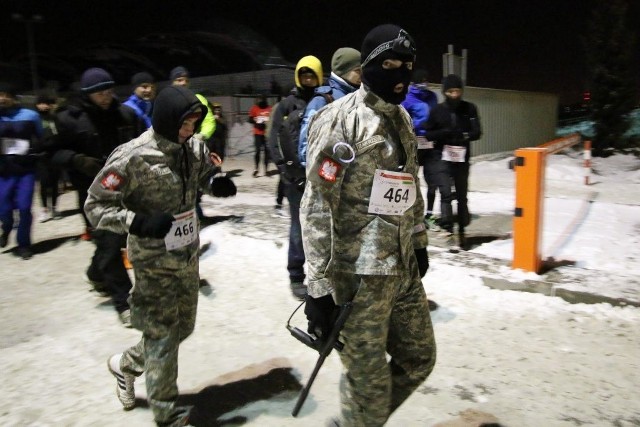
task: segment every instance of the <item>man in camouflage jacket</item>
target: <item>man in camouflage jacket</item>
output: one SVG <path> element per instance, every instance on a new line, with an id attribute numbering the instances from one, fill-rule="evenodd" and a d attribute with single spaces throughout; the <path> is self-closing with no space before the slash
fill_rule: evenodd
<path id="1" fill-rule="evenodd" d="M 394 25 L 383 25 L 373 29 L 365 38 L 362 49 L 363 86 L 355 92 L 337 100 L 315 114 L 310 124 L 308 137 L 307 182 L 301 206 L 301 215 L 304 247 L 308 262 L 308 294 L 305 312 L 309 320 L 309 332 L 319 336 L 327 334 L 335 318 L 336 305 L 353 301 L 353 310 L 340 334 L 345 347 L 340 354 L 345 371 L 341 386 L 341 426 L 382 426 L 391 414 L 429 375 L 435 363 L 435 344 L 427 299 L 421 280 L 428 268 L 427 237 L 423 216 L 424 203 L 420 191 L 415 138 L 409 116 L 399 104 L 404 98 L 409 83 L 415 50 L 412 39 L 405 31 Z M 392 357 L 387 363 L 386 352 Z"/>
<path id="2" fill-rule="evenodd" d="M 85 211 L 95 228 L 128 234 L 128 256 L 134 267 L 135 285 L 130 297 L 133 326 L 144 332 L 140 342 L 123 353 L 112 356 L 107 364 L 118 382 L 117 395 L 126 410 L 135 406 L 134 379 L 145 371 L 148 400 L 158 425 L 186 425 L 189 409 L 175 406 L 178 391 L 176 382 L 179 343 L 192 333 L 195 323 L 199 284 L 198 259 L 198 221 L 195 212 L 196 195 L 199 188 L 215 196 L 225 197 L 235 194 L 235 185 L 226 177 L 213 177 L 217 169 L 202 141 L 191 137 L 206 114 L 206 107 L 186 88 L 173 86 L 162 90 L 156 99 L 152 120 L 153 127 L 137 138 L 117 148 L 91 185 Z"/>

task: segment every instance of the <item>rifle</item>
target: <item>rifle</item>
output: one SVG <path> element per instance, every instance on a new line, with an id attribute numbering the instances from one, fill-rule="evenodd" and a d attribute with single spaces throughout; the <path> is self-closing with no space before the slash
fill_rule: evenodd
<path id="1" fill-rule="evenodd" d="M 289 325 L 290 318 L 286 326 L 291 335 L 307 346 L 319 352 L 319 357 L 312 373 L 307 383 L 301 392 L 292 413 L 293 418 L 297 416 L 309 393 L 310 389 L 326 358 L 334 348 L 338 351 L 342 350 L 344 345 L 338 339 L 341 331 L 353 308 L 353 302 L 348 302 L 339 306 L 339 314 L 331 330 L 326 339 L 322 338 L 315 339 L 311 336 L 298 328 Z"/>

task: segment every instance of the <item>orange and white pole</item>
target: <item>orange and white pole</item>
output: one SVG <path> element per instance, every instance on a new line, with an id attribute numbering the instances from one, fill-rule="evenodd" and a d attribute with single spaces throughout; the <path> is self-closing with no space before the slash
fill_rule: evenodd
<path id="1" fill-rule="evenodd" d="M 584 143 L 584 162 L 585 174 L 584 181 L 585 185 L 590 185 L 591 165 L 591 141 L 587 139 Z"/>

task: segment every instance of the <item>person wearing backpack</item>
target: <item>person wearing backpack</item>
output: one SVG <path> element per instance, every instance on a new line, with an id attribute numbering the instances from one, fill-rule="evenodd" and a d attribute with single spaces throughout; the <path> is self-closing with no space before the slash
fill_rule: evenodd
<path id="1" fill-rule="evenodd" d="M 321 86 L 315 90 L 315 95 L 309 102 L 306 108 L 302 119 L 298 149 L 300 163 L 306 167 L 307 139 L 307 129 L 312 116 L 320 109 L 329 103 L 357 90 L 361 83 L 362 71 L 360 61 L 360 51 L 349 47 L 343 47 L 336 50 L 332 56 L 331 65 L 332 70 L 328 80 L 328 85 Z"/>
<path id="2" fill-rule="evenodd" d="M 306 106 L 313 96 L 316 88 L 320 85 L 323 75 L 322 65 L 319 59 L 310 55 L 302 58 L 297 63 L 294 76 L 295 86 L 295 91 L 281 101 L 273 112 L 271 130 L 268 139 L 268 147 L 271 158 L 279 169 L 285 188 L 285 194 L 288 199 L 291 219 L 287 267 L 289 274 L 291 290 L 295 298 L 304 299 L 306 293 L 304 265 L 305 261 L 299 215 L 300 201 L 304 190 L 305 174 L 305 168 L 300 163 L 298 156 L 298 145 L 301 121 Z"/>

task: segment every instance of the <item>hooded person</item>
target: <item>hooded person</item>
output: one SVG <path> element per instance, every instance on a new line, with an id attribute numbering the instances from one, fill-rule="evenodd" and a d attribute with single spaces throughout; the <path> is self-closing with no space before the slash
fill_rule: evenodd
<path id="1" fill-rule="evenodd" d="M 206 142 L 209 140 L 215 131 L 216 127 L 216 121 L 212 111 L 213 109 L 211 105 L 205 96 L 198 93 L 193 93 L 207 109 L 207 111 L 196 132 L 196 137 Z M 169 79 L 174 86 L 181 86 L 189 88 L 190 86 L 190 74 L 187 68 L 183 66 L 177 66 L 170 71 Z"/>
<path id="2" fill-rule="evenodd" d="M 287 267 L 290 283 L 290 288 L 294 297 L 302 300 L 307 291 L 304 282 L 306 276 L 304 268 L 305 258 L 302 242 L 301 231 L 299 219 L 299 205 L 304 187 L 305 168 L 300 162 L 298 152 L 298 145 L 302 118 L 306 105 L 313 97 L 316 89 L 322 81 L 323 75 L 322 65 L 317 57 L 309 55 L 300 59 L 296 65 L 294 76 L 295 91 L 277 104 L 270 119 L 271 127 L 267 140 L 268 147 L 271 158 L 280 171 L 280 180 L 279 187 L 284 186 L 284 193 L 289 203 L 291 222 L 289 233 L 289 241 Z"/>
<path id="3" fill-rule="evenodd" d="M 332 57 L 331 64 L 332 70 L 328 80 L 328 85 L 321 86 L 315 89 L 314 96 L 307 105 L 302 120 L 298 145 L 298 151 L 300 163 L 304 166 L 306 165 L 307 141 L 307 128 L 312 116 L 320 109 L 329 103 L 357 90 L 360 86 L 362 73 L 361 64 L 361 56 L 359 51 L 353 48 L 347 47 L 343 47 L 336 50 Z"/>
<path id="4" fill-rule="evenodd" d="M 423 216 L 424 204 L 420 187 L 416 140 L 409 115 L 399 104 L 405 97 L 416 50 L 411 37 L 400 27 L 387 24 L 372 29 L 365 37 L 361 51 L 364 84 L 357 90 L 329 104 L 315 113 L 309 124 L 306 176 L 307 180 L 300 207 L 304 249 L 308 257 L 307 269 L 308 291 L 305 308 L 308 324 L 307 332 L 322 340 L 331 333 L 339 313 L 351 310 L 339 337 L 344 344 L 340 357 L 344 368 L 340 386 L 341 414 L 335 425 L 354 426 L 382 426 L 395 411 L 429 375 L 435 365 L 435 342 L 425 290 L 421 281 L 429 267 L 427 249 L 428 239 Z"/>
<path id="5" fill-rule="evenodd" d="M 416 69 L 413 74 L 411 84 L 405 99 L 401 104 L 407 111 L 411 117 L 413 126 L 417 139 L 419 161 L 423 168 L 423 175 L 427 184 L 427 203 L 425 215 L 425 219 L 431 230 L 437 231 L 438 227 L 433 216 L 433 210 L 437 188 L 440 188 L 441 194 L 448 190 L 440 187 L 450 184 L 447 180 L 443 178 L 443 166 L 438 155 L 434 155 L 433 142 L 424 137 L 426 131 L 423 126 L 427 121 L 431 111 L 438 103 L 437 94 L 429 89 L 428 80 L 428 72 L 423 69 Z"/>
<path id="6" fill-rule="evenodd" d="M 152 118 L 153 126 L 139 137 L 117 148 L 91 185 L 85 211 L 98 230 L 104 229 L 119 233 L 128 233 L 128 255 L 134 270 L 136 285 L 130 296 L 132 326 L 142 331 L 142 338 L 138 344 L 108 359 L 108 368 L 117 379 L 117 396 L 126 410 L 135 406 L 134 380 L 145 371 L 148 401 L 158 425 L 182 425 L 189 416 L 189 409 L 176 406 L 179 344 L 192 333 L 195 323 L 199 283 L 198 263 L 199 235 L 195 206 L 198 189 L 215 196 L 224 197 L 235 195 L 235 186 L 227 177 L 213 177 L 218 169 L 204 144 L 193 136 L 207 109 L 188 88 L 171 86 L 162 90 L 156 99 Z"/>

